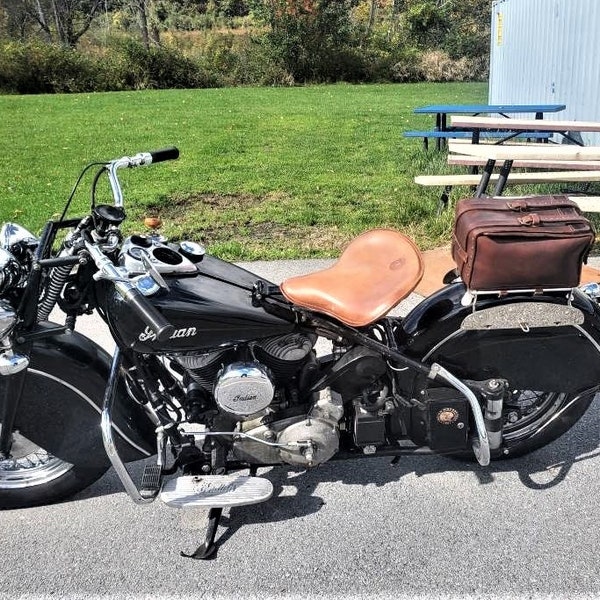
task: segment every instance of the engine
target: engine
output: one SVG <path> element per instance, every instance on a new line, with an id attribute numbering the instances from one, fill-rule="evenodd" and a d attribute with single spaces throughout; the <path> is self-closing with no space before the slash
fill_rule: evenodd
<path id="1" fill-rule="evenodd" d="M 314 371 L 314 356 L 313 349 L 316 337 L 298 333 L 259 340 L 244 347 L 224 349 L 201 355 L 189 354 L 177 356 L 175 360 L 183 368 L 191 383 L 195 384 L 196 389 L 200 388 L 206 398 L 212 399 L 222 413 L 237 421 L 245 421 L 265 414 L 268 408 L 271 412 L 293 405 L 297 390 L 303 387 L 310 378 L 310 373 Z"/>
<path id="2" fill-rule="evenodd" d="M 186 416 L 188 421 L 202 423 L 214 431 L 235 430 L 244 434 L 235 438 L 231 449 L 238 460 L 252 464 L 278 464 L 282 462 L 302 467 L 310 467 L 326 462 L 339 450 L 341 426 L 358 446 L 369 450 L 386 442 L 384 407 L 388 398 L 388 387 L 379 380 L 386 370 L 386 364 L 376 352 L 358 347 L 347 350 L 324 372 L 318 367 L 314 350 L 316 335 L 295 333 L 261 340 L 204 354 L 185 354 L 172 357 L 184 371 L 187 393 Z M 310 388 L 318 380 L 321 393 L 311 393 Z"/>

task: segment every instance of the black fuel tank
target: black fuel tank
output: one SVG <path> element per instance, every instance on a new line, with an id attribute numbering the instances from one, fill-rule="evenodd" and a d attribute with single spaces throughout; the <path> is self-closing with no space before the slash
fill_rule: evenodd
<path id="1" fill-rule="evenodd" d="M 235 265 L 210 256 L 206 256 L 197 266 L 198 271 L 196 275 L 164 277 L 170 291 L 160 293 L 148 299 L 175 327 L 175 334 L 165 342 L 157 342 L 151 331 L 136 315 L 131 312 L 114 289 L 106 290 L 105 303 L 109 325 L 121 345 L 139 352 L 155 353 L 209 349 L 292 332 L 295 327 L 290 310 L 290 322 L 267 313 L 262 307 L 254 306 L 252 302 L 252 287 L 259 277 Z"/>

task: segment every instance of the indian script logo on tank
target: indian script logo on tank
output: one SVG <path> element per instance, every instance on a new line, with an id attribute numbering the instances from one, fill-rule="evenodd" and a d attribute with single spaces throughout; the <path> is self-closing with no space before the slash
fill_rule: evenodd
<path id="1" fill-rule="evenodd" d="M 196 327 L 190 327 L 188 328 L 183 328 L 175 330 L 169 339 L 174 339 L 191 337 L 196 335 L 197 331 Z M 139 336 L 139 341 L 143 342 L 152 341 L 156 341 L 156 334 L 150 327 L 146 327 L 146 328 Z"/>

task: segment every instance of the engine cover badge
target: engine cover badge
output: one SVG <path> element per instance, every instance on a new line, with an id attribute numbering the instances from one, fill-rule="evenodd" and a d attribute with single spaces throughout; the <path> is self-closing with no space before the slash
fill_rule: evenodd
<path id="1" fill-rule="evenodd" d="M 273 399 L 275 391 L 274 387 L 266 367 L 257 362 L 235 362 L 224 368 L 218 376 L 214 391 L 215 399 L 220 408 L 229 413 L 241 417 L 246 417 L 254 415 L 267 408 Z"/>

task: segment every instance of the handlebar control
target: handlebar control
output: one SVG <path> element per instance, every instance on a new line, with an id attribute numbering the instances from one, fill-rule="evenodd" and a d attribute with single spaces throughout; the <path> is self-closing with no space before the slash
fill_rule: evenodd
<path id="1" fill-rule="evenodd" d="M 176 147 L 168 147 L 166 148 L 149 152 L 152 158 L 152 163 L 156 163 L 170 160 L 174 160 L 179 158 L 179 149 Z"/>
<path id="2" fill-rule="evenodd" d="M 149 152 L 138 153 L 134 156 L 126 156 L 113 160 L 106 164 L 106 168 L 114 200 L 114 207 L 123 207 L 123 196 L 120 184 L 117 175 L 117 170 L 123 168 L 132 168 L 175 159 L 179 158 L 179 150 L 175 147 L 170 147 Z"/>
<path id="3" fill-rule="evenodd" d="M 92 243 L 86 242 L 86 249 L 100 271 L 93 278 L 98 279 L 104 278 L 111 281 L 122 298 L 138 317 L 149 326 L 154 333 L 158 341 L 162 342 L 167 340 L 173 335 L 175 328 L 143 295 L 135 286 L 133 282 L 123 278 L 122 274 L 102 251 Z"/>
<path id="4" fill-rule="evenodd" d="M 163 342 L 169 339 L 175 331 L 175 327 L 170 323 L 165 318 L 136 288 L 129 285 L 125 286 L 120 282 L 115 285 L 126 303 L 150 328 L 155 333 L 157 341 Z"/>

